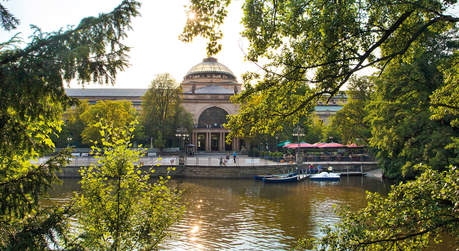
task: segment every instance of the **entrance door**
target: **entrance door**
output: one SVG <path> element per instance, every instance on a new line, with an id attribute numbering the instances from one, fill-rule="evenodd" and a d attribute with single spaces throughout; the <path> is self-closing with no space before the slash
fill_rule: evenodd
<path id="1" fill-rule="evenodd" d="M 198 133 L 197 136 L 197 150 L 200 151 L 205 151 L 206 149 L 206 134 L 204 133 Z"/>
<path id="2" fill-rule="evenodd" d="M 211 133 L 211 151 L 219 151 L 219 134 L 217 133 Z"/>

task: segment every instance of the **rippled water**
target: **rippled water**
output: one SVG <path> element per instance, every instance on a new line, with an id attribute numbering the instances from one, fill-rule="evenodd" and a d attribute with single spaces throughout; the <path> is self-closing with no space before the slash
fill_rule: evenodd
<path id="1" fill-rule="evenodd" d="M 187 204 L 187 210 L 181 222 L 172 228 L 173 238 L 168 239 L 161 244 L 160 249 L 165 250 L 288 250 L 295 246 L 298 238 L 305 237 L 320 236 L 320 229 L 327 224 L 334 224 L 340 220 L 334 212 L 334 207 L 348 206 L 352 209 L 356 210 L 366 205 L 365 191 L 387 193 L 389 185 L 381 180 L 364 177 L 343 177 L 340 182 L 313 182 L 308 180 L 300 183 L 286 184 L 265 184 L 259 181 L 250 180 L 202 179 L 194 179 L 174 180 L 172 183 L 184 191 L 184 200 Z M 64 186 L 54 198 L 67 198 L 71 196 L 71 191 L 79 190 L 78 180 L 64 180 Z M 435 250 L 453 250 L 452 246 L 445 245 L 435 248 Z"/>
<path id="2" fill-rule="evenodd" d="M 365 202 L 365 190 L 385 192 L 387 187 L 382 181 L 358 177 L 351 177 L 335 183 L 306 181 L 301 183 L 287 184 L 266 184 L 252 180 L 191 179 L 179 181 L 177 185 L 186 191 L 184 198 L 188 204 L 188 208 L 183 220 L 171 230 L 176 236 L 160 245 L 162 249 L 171 250 L 182 249 L 207 250 L 211 249 L 252 250 L 268 249 L 273 250 L 282 250 L 289 249 L 295 246 L 298 238 L 316 236 L 320 234 L 319 230 L 323 225 L 336 223 L 339 219 L 334 212 L 334 206 L 346 205 L 356 209 L 362 207 Z"/>

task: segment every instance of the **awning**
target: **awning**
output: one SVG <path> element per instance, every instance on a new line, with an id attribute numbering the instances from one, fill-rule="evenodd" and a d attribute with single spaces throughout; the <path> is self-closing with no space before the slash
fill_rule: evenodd
<path id="1" fill-rule="evenodd" d="M 280 147 L 284 147 L 284 146 L 291 143 L 290 141 L 286 141 L 282 142 L 278 144 L 276 145 Z"/>

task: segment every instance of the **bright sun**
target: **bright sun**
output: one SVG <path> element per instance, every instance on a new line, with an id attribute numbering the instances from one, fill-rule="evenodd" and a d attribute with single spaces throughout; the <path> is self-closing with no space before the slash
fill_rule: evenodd
<path id="1" fill-rule="evenodd" d="M 192 20 L 196 19 L 196 13 L 192 11 L 189 11 L 187 14 L 188 20 Z"/>

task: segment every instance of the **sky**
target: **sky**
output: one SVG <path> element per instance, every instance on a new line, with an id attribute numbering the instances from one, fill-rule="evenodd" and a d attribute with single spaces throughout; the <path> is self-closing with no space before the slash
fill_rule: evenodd
<path id="1" fill-rule="evenodd" d="M 201 62 L 206 56 L 206 43 L 204 39 L 196 39 L 191 43 L 181 42 L 178 38 L 182 31 L 186 21 L 186 11 L 185 6 L 189 0 L 139 0 L 142 4 L 140 11 L 141 16 L 135 18 L 132 24 L 133 30 L 128 32 L 128 37 L 124 43 L 131 47 L 129 54 L 130 58 L 130 66 L 118 74 L 115 88 L 147 88 L 156 75 L 162 73 L 170 73 L 178 82 L 182 81 L 184 76 L 191 67 Z M 0 31 L 0 42 L 6 41 L 14 34 L 21 32 L 21 36 L 26 43 L 32 32 L 30 28 L 31 24 L 38 26 L 42 31 L 51 32 L 72 25 L 77 26 L 81 19 L 88 16 L 96 16 L 100 13 L 109 12 L 121 2 L 121 0 L 15 0 L 2 2 L 21 22 L 19 28 L 10 32 Z M 244 60 L 244 56 L 247 51 L 248 43 L 240 34 L 242 30 L 241 18 L 242 14 L 242 0 L 234 0 L 230 6 L 229 13 L 222 28 L 224 35 L 222 42 L 223 49 L 215 56 L 219 62 L 229 67 L 241 82 L 240 75 L 247 71 L 259 71 L 258 67 L 251 63 Z M 95 88 L 108 87 L 97 85 L 84 86 L 88 88 Z M 82 87 L 72 83 L 72 87 Z"/>
<path id="2" fill-rule="evenodd" d="M 191 43 L 181 42 L 178 38 L 182 31 L 186 21 L 186 11 L 185 6 L 189 0 L 139 0 L 142 4 L 140 11 L 141 16 L 135 18 L 132 24 L 133 30 L 128 32 L 128 37 L 124 43 L 131 47 L 129 62 L 130 66 L 118 74 L 115 88 L 147 88 L 156 75 L 162 73 L 170 73 L 178 82 L 182 81 L 184 76 L 191 67 L 201 62 L 206 56 L 206 40 L 198 38 Z M 8 32 L 0 29 L 0 42 L 6 41 L 13 35 L 20 32 L 23 39 L 27 41 L 32 32 L 30 28 L 31 24 L 38 26 L 42 31 L 51 32 L 72 25 L 77 26 L 81 19 L 88 16 L 96 16 L 100 13 L 109 12 L 121 2 L 121 0 L 12 0 L 1 3 L 7 8 L 22 22 L 18 29 Z M 240 22 L 242 14 L 242 6 L 243 0 L 233 0 L 222 28 L 224 36 L 222 41 L 223 49 L 215 56 L 219 62 L 229 67 L 241 82 L 240 75 L 248 71 L 261 71 L 256 65 L 243 59 L 248 47 L 248 41 L 240 36 L 243 27 Z M 113 87 L 95 84 L 85 86 L 89 88 Z M 449 11 L 455 14 L 459 13 L 459 5 Z M 368 72 L 364 71 L 362 75 L 369 75 L 373 71 L 369 70 Z M 81 87 L 73 82 L 72 87 Z"/>

